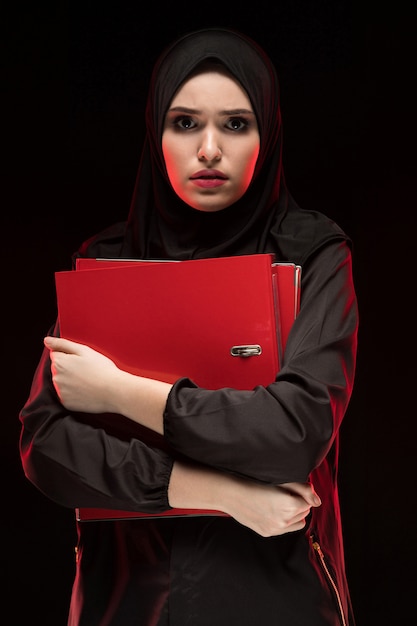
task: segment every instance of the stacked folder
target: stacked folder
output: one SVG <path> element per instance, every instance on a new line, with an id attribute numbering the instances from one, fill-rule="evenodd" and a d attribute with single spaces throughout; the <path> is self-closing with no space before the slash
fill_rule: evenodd
<path id="1" fill-rule="evenodd" d="M 271 253 L 181 261 L 151 261 L 96 259 L 77 259 L 76 271 L 56 272 L 55 277 L 60 333 L 62 337 L 86 344 L 108 356 L 121 368 L 132 373 L 172 383 L 184 376 L 192 379 L 197 385 L 209 389 L 228 387 L 239 389 L 252 389 L 258 385 L 268 385 L 274 381 L 279 370 L 289 331 L 298 311 L 300 299 L 300 267 L 290 263 L 275 263 Z M 76 511 L 79 520 L 151 517 L 155 515 L 145 513 L 82 508 Z M 163 438 L 127 420 L 126 433 L 144 439 L 151 445 L 165 446 Z M 171 509 L 157 516 L 222 514 L 215 511 Z M 117 426 L 122 427 L 124 418 L 117 416 Z"/>

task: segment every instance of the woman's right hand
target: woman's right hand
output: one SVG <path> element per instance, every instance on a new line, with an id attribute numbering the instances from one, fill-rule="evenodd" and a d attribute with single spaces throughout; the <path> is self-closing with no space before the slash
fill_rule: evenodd
<path id="1" fill-rule="evenodd" d="M 277 486 L 262 484 L 247 480 L 206 468 L 174 462 L 168 493 L 170 506 L 180 508 L 190 508 L 218 510 L 228 514 L 238 522 L 264 537 L 275 536 L 300 530 L 305 527 L 306 519 L 312 507 L 320 506 L 321 502 L 310 483 L 287 483 Z"/>

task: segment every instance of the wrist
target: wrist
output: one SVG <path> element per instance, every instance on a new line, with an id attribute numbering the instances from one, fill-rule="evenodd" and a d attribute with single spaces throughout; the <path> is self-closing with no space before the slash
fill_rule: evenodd
<path id="1" fill-rule="evenodd" d="M 229 481 L 228 476 L 211 469 L 194 465 L 189 465 L 175 460 L 172 471 L 168 488 L 168 497 L 170 506 L 177 508 L 187 508 L 226 511 L 225 508 L 227 504 L 227 485 Z"/>
<path id="2" fill-rule="evenodd" d="M 108 412 L 124 415 L 124 390 L 126 385 L 128 373 L 118 368 L 108 378 L 108 380 L 104 381 L 103 390 L 103 396 Z"/>
<path id="3" fill-rule="evenodd" d="M 118 413 L 158 433 L 163 435 L 163 416 L 166 405 L 167 398 L 172 385 L 164 382 L 135 375 L 118 368 L 116 372 L 109 381 L 105 393 L 109 407 L 110 412 Z"/>

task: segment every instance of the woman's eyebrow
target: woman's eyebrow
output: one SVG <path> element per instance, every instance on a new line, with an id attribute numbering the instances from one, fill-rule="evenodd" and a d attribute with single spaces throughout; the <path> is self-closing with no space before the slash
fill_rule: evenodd
<path id="1" fill-rule="evenodd" d="M 242 108 L 238 108 L 240 109 L 233 109 L 220 111 L 220 114 L 233 116 L 234 115 L 245 115 L 249 114 L 250 115 L 254 115 L 254 112 L 250 109 Z"/>
<path id="2" fill-rule="evenodd" d="M 180 106 L 174 106 L 176 107 L 171 107 L 168 111 L 168 113 L 173 112 L 178 112 L 192 114 L 197 114 L 201 113 L 201 111 L 197 109 L 192 109 L 188 107 Z"/>

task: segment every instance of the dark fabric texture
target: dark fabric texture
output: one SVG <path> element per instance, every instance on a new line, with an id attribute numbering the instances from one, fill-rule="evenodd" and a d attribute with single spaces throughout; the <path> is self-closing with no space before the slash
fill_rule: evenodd
<path id="1" fill-rule="evenodd" d="M 231 389 L 209 390 L 200 388 L 189 378 L 178 379 L 171 392 L 163 419 L 168 450 L 145 438 L 142 430 L 120 416 L 91 416 L 68 412 L 59 402 L 52 384 L 48 353 L 44 351 L 34 377 L 30 395 L 22 411 L 21 457 L 26 476 L 48 497 L 66 507 L 82 506 L 158 512 L 168 508 L 167 491 L 172 464 L 178 455 L 254 480 L 272 484 L 311 480 L 322 500 L 322 506 L 313 510 L 303 531 L 265 539 L 229 518 L 197 517 L 79 523 L 78 561 L 68 626 L 254 626 L 321 626 L 354 625 L 344 562 L 343 539 L 337 488 L 339 431 L 350 397 L 354 380 L 358 315 L 352 273 L 351 242 L 346 234 L 322 213 L 299 208 L 287 189 L 282 166 L 282 137 L 278 83 L 272 64 L 256 44 L 238 32 L 210 29 L 183 37 L 163 52 L 152 77 L 146 116 L 146 135 L 128 220 L 112 226 L 83 243 L 74 256 L 129 258 L 185 259 L 272 252 L 278 260 L 302 264 L 301 309 L 289 336 L 281 369 L 272 385 L 243 391 Z M 202 61 L 214 58 L 223 63 L 247 91 L 257 116 L 262 146 L 254 178 L 246 194 L 234 205 L 217 213 L 202 213 L 184 205 L 172 192 L 163 164 L 160 146 L 164 113 L 178 87 Z M 320 544 L 325 560 L 325 567 L 313 545 Z M 59 335 L 58 323 L 50 332 Z"/>

